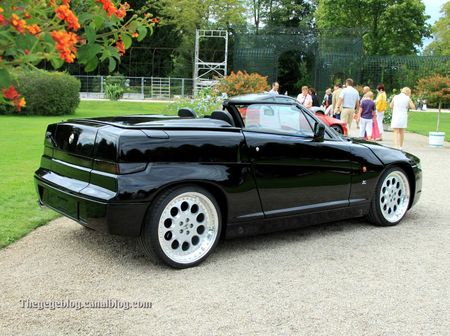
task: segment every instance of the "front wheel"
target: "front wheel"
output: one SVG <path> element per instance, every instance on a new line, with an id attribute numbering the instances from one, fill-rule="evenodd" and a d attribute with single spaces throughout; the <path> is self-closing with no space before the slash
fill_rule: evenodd
<path id="1" fill-rule="evenodd" d="M 342 127 L 338 125 L 332 125 L 331 128 L 339 134 L 343 135 L 344 132 L 343 131 Z"/>
<path id="2" fill-rule="evenodd" d="M 221 229 L 221 218 L 220 209 L 215 199 L 209 192 L 202 188 L 194 186 L 186 186 L 168 190 L 160 195 L 152 206 L 139 240 L 145 254 L 153 260 L 158 259 L 175 268 L 186 268 L 198 265 L 207 258 L 214 249 L 219 241 Z"/>
<path id="3" fill-rule="evenodd" d="M 376 225 L 383 226 L 392 226 L 398 224 L 403 218 L 408 210 L 410 199 L 410 184 L 405 172 L 400 167 L 393 167 L 383 173 L 376 188 L 376 193 L 372 201 L 368 217 L 369 221 Z"/>

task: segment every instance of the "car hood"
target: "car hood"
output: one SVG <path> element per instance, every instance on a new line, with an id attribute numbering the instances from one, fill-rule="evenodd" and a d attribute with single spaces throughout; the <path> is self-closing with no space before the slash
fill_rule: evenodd
<path id="1" fill-rule="evenodd" d="M 379 160 L 383 162 L 383 164 L 389 164 L 394 162 L 403 161 L 407 161 L 413 166 L 420 164 L 420 159 L 416 156 L 410 153 L 397 149 L 385 146 L 381 144 L 361 139 L 351 139 L 352 143 L 361 145 L 369 149 L 377 156 Z"/>

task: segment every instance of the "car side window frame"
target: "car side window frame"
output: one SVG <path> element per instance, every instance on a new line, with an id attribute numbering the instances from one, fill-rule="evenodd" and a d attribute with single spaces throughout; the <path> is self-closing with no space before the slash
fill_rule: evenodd
<path id="1" fill-rule="evenodd" d="M 327 125 L 325 124 L 316 117 L 314 112 L 311 111 L 306 109 L 305 107 L 299 104 L 297 104 L 297 106 L 305 115 L 308 120 L 312 119 L 313 120 L 317 123 L 318 122 L 320 122 L 326 126 L 325 135 L 325 140 L 334 141 L 338 140 L 336 137 L 331 134 L 330 133 Z M 313 128 L 314 130 L 315 125 L 311 125 Z"/>
<path id="2" fill-rule="evenodd" d="M 245 126 L 244 120 L 236 105 L 251 105 L 257 102 L 244 102 L 240 103 L 234 102 L 228 102 L 226 101 L 223 106 L 223 109 L 228 111 L 233 117 L 235 121 L 237 128 L 248 131 Z M 322 122 L 314 115 L 314 113 L 305 108 L 295 100 L 293 98 L 291 102 L 287 103 L 283 103 L 275 102 L 275 104 L 284 105 L 293 105 L 300 109 L 303 113 L 308 115 L 312 118 L 318 122 Z M 325 141 L 343 141 L 344 139 L 340 136 L 336 134 L 332 133 L 326 124 L 325 137 Z M 290 135 L 288 134 L 282 133 L 282 135 Z M 300 135 L 292 135 L 298 137 Z M 279 133 L 272 133 L 275 134 L 281 134 Z M 263 101 L 258 103 L 264 103 Z M 271 132 L 267 134 L 272 134 Z"/>
<path id="3" fill-rule="evenodd" d="M 309 126 L 311 131 L 311 135 L 297 134 L 286 132 L 277 132 L 277 130 L 264 128 L 265 129 L 257 129 L 249 128 L 245 125 L 245 121 L 241 114 L 240 115 L 239 108 L 235 105 L 234 107 L 235 109 L 242 119 L 242 123 L 243 125 L 242 130 L 248 132 L 260 133 L 267 134 L 271 134 L 285 136 L 290 136 L 303 139 L 304 140 L 314 140 L 314 127 L 310 123 L 307 116 L 305 115 L 305 111 L 298 106 L 295 102 L 264 102 L 246 103 L 240 104 L 248 107 L 252 105 L 263 105 L 286 106 L 295 107 L 300 115 L 301 113 Z"/>

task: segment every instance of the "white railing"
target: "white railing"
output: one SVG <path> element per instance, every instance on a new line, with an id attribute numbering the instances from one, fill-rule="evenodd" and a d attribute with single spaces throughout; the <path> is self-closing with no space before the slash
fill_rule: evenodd
<path id="1" fill-rule="evenodd" d="M 123 98 L 128 99 L 142 100 L 147 99 L 172 99 L 176 97 L 189 97 L 193 96 L 193 80 L 189 78 L 154 77 L 125 77 L 125 82 L 126 92 Z M 97 76 L 75 75 L 75 77 L 81 81 L 80 98 L 99 99 L 105 99 L 105 83 L 107 76 Z"/>

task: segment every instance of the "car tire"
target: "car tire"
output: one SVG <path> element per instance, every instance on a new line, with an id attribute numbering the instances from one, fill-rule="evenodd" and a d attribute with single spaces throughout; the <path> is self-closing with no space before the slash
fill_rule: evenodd
<path id="1" fill-rule="evenodd" d="M 333 130 L 342 135 L 344 134 L 344 132 L 341 126 L 337 125 L 334 125 L 330 126 Z"/>
<path id="2" fill-rule="evenodd" d="M 187 268 L 195 266 L 204 261 L 214 250 L 220 238 L 222 223 L 220 209 L 216 200 L 206 189 L 196 186 L 185 186 L 170 189 L 159 195 L 149 209 L 139 241 L 145 255 L 158 265 L 161 261 L 175 268 Z"/>
<path id="3" fill-rule="evenodd" d="M 386 170 L 381 176 L 377 185 L 375 195 L 371 202 L 370 209 L 367 218 L 372 224 L 379 226 L 393 226 L 398 224 L 403 218 L 408 210 L 411 196 L 411 190 L 409 180 L 404 170 L 399 167 L 393 167 Z"/>

